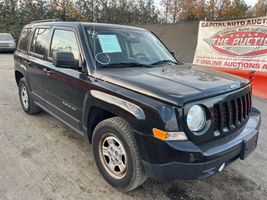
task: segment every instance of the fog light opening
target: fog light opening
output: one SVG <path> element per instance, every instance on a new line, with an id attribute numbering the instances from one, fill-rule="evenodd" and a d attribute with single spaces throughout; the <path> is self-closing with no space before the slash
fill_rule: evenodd
<path id="1" fill-rule="evenodd" d="M 223 171 L 225 167 L 225 163 L 223 163 L 220 167 L 218 171 L 221 172 Z"/>

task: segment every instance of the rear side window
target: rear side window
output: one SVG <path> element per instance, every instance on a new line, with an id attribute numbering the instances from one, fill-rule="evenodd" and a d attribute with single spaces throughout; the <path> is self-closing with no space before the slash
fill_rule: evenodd
<path id="1" fill-rule="evenodd" d="M 30 49 L 31 52 L 44 56 L 47 50 L 48 39 L 49 35 L 49 29 L 39 28 L 35 30 L 33 38 Z"/>
<path id="2" fill-rule="evenodd" d="M 80 54 L 78 44 L 76 39 L 75 34 L 73 31 L 63 30 L 55 30 L 54 33 L 51 45 L 50 55 L 48 56 L 52 57 L 53 53 L 56 52 L 69 52 L 73 53 L 74 57 L 76 60 L 80 60 Z"/>
<path id="3" fill-rule="evenodd" d="M 28 46 L 30 39 L 32 29 L 30 28 L 26 28 L 22 30 L 18 46 L 18 49 L 23 51 L 27 51 Z"/>

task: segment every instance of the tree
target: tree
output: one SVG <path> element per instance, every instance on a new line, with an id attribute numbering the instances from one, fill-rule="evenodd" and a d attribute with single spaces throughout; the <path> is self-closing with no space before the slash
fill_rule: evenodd
<path id="1" fill-rule="evenodd" d="M 266 16 L 267 14 L 267 0 L 259 0 L 256 4 L 254 8 L 255 17 L 256 16 L 258 17 L 262 16 Z"/>
<path id="2" fill-rule="evenodd" d="M 164 22 L 167 23 L 168 22 L 168 18 L 170 13 L 171 2 L 173 1 L 170 0 L 162 0 L 161 3 L 162 7 L 163 5 L 164 11 Z"/>
<path id="3" fill-rule="evenodd" d="M 216 20 L 218 11 L 218 1 L 216 0 L 210 0 L 207 4 L 207 12 L 206 17 L 207 15 L 207 19 L 212 20 Z"/>
<path id="4" fill-rule="evenodd" d="M 248 6 L 246 4 L 243 0 L 210 0 L 207 4 L 207 19 L 212 20 L 222 20 L 231 19 L 242 18 L 246 17 L 246 11 L 248 10 Z"/>
<path id="5" fill-rule="evenodd" d="M 161 3 L 162 7 L 163 6 L 165 10 L 165 22 L 168 22 L 170 17 L 172 19 L 172 23 L 176 23 L 177 21 L 178 16 L 180 9 L 180 5 L 179 7 L 180 0 L 162 0 Z"/>
<path id="6" fill-rule="evenodd" d="M 155 7 L 154 0 L 0 0 L 0 32 L 11 32 L 17 39 L 21 30 L 24 25 L 36 20 L 52 18 L 59 18 L 63 20 L 112 23 L 129 24 L 153 23 L 170 22 L 175 23 L 181 20 L 199 20 L 203 19 L 214 20 L 238 18 L 246 17 L 247 6 L 243 0 L 165 0 L 161 0 L 161 4 L 164 9 L 164 19 L 161 18 L 159 9 Z M 267 0 L 259 0 L 254 9 L 257 16 L 265 15 L 267 10 Z"/>
<path id="7" fill-rule="evenodd" d="M 206 7 L 205 0 L 184 0 L 180 1 L 180 9 L 181 7 L 179 14 L 179 18 L 183 20 L 197 20 L 204 19 L 206 16 Z"/>
<path id="8" fill-rule="evenodd" d="M 232 12 L 229 17 L 232 18 L 242 18 L 246 17 L 246 12 L 248 9 L 248 7 L 244 1 L 245 0 L 234 0 L 233 3 L 233 7 Z"/>
<path id="9" fill-rule="evenodd" d="M 11 32 L 15 37 L 19 36 L 21 30 L 24 25 L 36 20 L 52 18 L 59 18 L 63 20 L 96 22 L 119 23 L 123 24 L 138 23 L 156 23 L 160 22 L 159 11 L 154 5 L 154 0 L 77 0 L 0 0 L 0 32 Z"/>

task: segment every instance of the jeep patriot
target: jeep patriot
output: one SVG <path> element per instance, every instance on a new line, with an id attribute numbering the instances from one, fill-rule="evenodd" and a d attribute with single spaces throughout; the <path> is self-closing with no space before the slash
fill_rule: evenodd
<path id="1" fill-rule="evenodd" d="M 202 179 L 221 171 L 232 162 L 238 159 L 245 159 L 256 148 L 261 120 L 260 112 L 252 106 L 251 97 L 251 83 L 247 80 L 203 67 L 186 64 L 176 60 L 174 56 L 156 36 L 148 30 L 128 26 L 92 23 L 66 22 L 55 20 L 47 20 L 30 23 L 23 28 L 15 55 L 15 77 L 19 90 L 19 95 L 22 108 L 26 113 L 31 114 L 44 110 L 60 120 L 82 135 L 91 145 L 96 164 L 101 174 L 110 185 L 122 191 L 130 191 L 142 184 L 148 177 L 161 182 L 176 179 Z"/>

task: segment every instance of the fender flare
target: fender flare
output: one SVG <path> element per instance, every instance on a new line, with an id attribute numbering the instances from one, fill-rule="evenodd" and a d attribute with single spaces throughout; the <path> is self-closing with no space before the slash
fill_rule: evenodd
<path id="1" fill-rule="evenodd" d="M 92 90 L 88 92 L 87 91 L 83 105 L 83 110 L 84 110 L 82 118 L 82 125 L 84 130 L 85 136 L 86 136 L 88 140 L 90 136 L 87 129 L 88 129 L 87 125 L 90 115 L 91 110 L 93 107 L 97 107 L 107 111 L 117 116 L 119 116 L 123 118 L 127 121 L 126 119 L 130 119 L 130 121 L 134 121 L 137 122 L 140 120 L 145 120 L 146 118 L 145 113 L 142 108 L 135 104 L 122 98 L 107 93 L 102 91 L 96 90 Z"/>
<path id="2" fill-rule="evenodd" d="M 28 81 L 27 68 L 21 63 L 17 63 L 16 65 L 15 63 L 15 69 L 14 71 L 15 75 L 17 71 L 18 72 L 22 74 L 26 81 L 29 87 L 30 85 Z M 16 76 L 15 77 L 16 79 Z"/>

